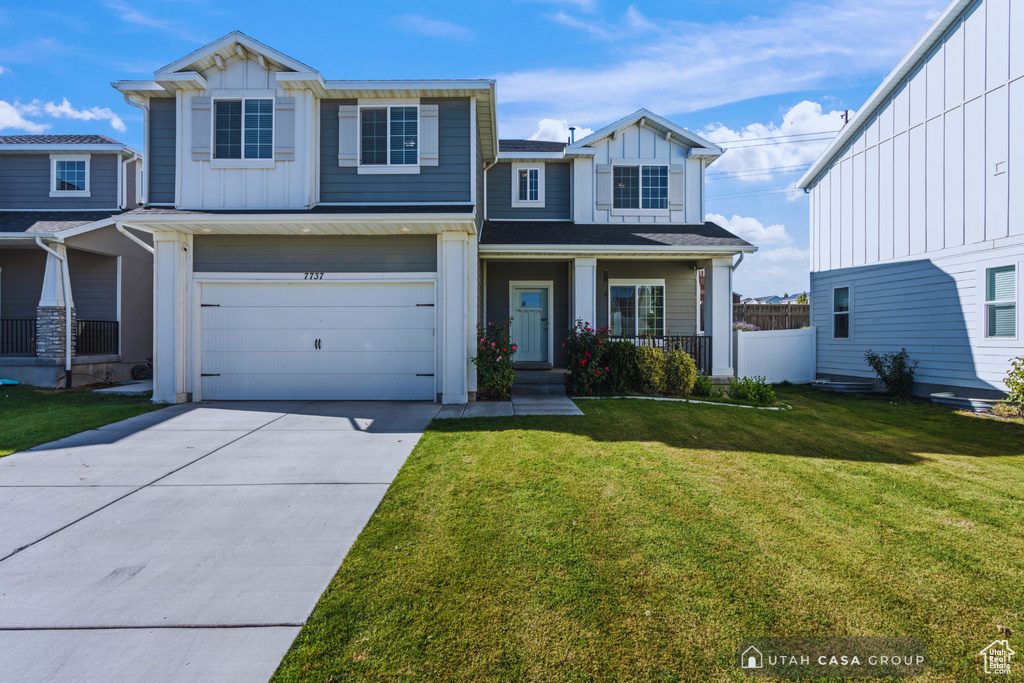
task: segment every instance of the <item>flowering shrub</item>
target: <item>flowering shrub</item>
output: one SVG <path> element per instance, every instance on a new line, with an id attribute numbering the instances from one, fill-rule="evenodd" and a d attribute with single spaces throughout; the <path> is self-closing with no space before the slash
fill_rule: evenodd
<path id="1" fill-rule="evenodd" d="M 477 328 L 477 355 L 472 360 L 477 367 L 478 381 L 478 394 L 493 400 L 508 400 L 514 380 L 513 357 L 518 347 L 511 342 L 510 333 L 511 319 L 497 324 L 491 323 Z"/>
<path id="2" fill-rule="evenodd" d="M 575 326 L 570 329 L 564 344 L 565 352 L 564 357 L 569 368 L 566 376 L 567 390 L 570 395 L 592 395 L 608 372 L 608 368 L 601 365 L 601 358 L 608 335 L 607 328 L 595 329 L 581 320 L 577 320 Z"/>
<path id="3" fill-rule="evenodd" d="M 733 328 L 734 331 L 759 331 L 759 327 L 751 323 L 744 321 L 738 321 L 734 323 Z"/>

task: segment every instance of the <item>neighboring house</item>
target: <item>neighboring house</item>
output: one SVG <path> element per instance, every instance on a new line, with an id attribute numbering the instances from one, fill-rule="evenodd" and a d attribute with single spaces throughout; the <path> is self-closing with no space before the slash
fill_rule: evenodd
<path id="1" fill-rule="evenodd" d="M 123 224 L 152 233 L 156 248 L 155 401 L 174 402 L 205 399 L 411 399 L 463 403 L 476 392 L 476 325 L 512 318 L 517 360 L 538 367 L 563 366 L 561 342 L 576 318 L 629 338 L 697 335 L 698 268 L 707 272 L 707 338 L 713 374 L 732 375 L 731 278 L 734 256 L 756 248 L 703 218 L 704 169 L 724 150 L 644 110 L 572 144 L 498 139 L 493 80 L 383 81 L 327 81 L 317 71 L 236 31 L 157 71 L 152 81 L 121 81 L 114 86 L 146 116 L 144 207 L 122 215 Z"/>
<path id="2" fill-rule="evenodd" d="M 152 356 L 152 258 L 147 236 L 118 231 L 118 219 L 125 210 L 137 207 L 136 192 L 141 155 L 125 145 L 102 135 L 0 135 L 0 377 L 37 385 L 59 387 L 109 380 L 129 378 L 131 367 Z"/>
<path id="3" fill-rule="evenodd" d="M 809 303 L 809 295 L 805 292 L 801 292 L 803 293 L 799 293 L 786 296 L 780 299 L 779 303 L 786 304 Z M 800 301 L 803 297 L 807 297 L 808 300 L 802 302 Z"/>
<path id="4" fill-rule="evenodd" d="M 1024 15 L 1012 0 L 957 0 L 951 3 L 798 183 L 810 192 L 812 322 L 818 329 L 817 376 L 836 379 L 874 377 L 863 356 L 868 348 L 883 353 L 905 347 L 913 360 L 920 361 L 914 390 L 920 393 L 950 389 L 980 397 L 995 396 L 1007 390 L 1003 382 L 1011 357 L 1024 355 L 1020 323 L 1021 272 L 1024 267 L 1024 51 Z"/>
<path id="5" fill-rule="evenodd" d="M 778 304 L 783 302 L 782 297 L 775 295 L 768 295 L 770 296 L 754 297 L 750 297 L 741 301 L 741 303 L 748 304 Z"/>

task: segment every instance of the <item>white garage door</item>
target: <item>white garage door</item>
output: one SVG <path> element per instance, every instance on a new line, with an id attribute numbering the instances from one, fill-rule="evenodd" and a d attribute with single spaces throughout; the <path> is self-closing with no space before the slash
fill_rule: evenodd
<path id="1" fill-rule="evenodd" d="M 435 400 L 434 283 L 320 283 L 203 283 L 201 290 L 201 363 L 202 400 L 242 399 Z"/>

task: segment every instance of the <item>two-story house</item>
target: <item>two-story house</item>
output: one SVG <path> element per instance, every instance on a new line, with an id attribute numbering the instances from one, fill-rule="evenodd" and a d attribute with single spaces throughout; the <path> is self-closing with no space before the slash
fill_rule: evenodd
<path id="1" fill-rule="evenodd" d="M 954 390 L 962 396 L 997 397 L 1007 391 L 1003 381 L 1013 357 L 1024 355 L 1020 324 L 1021 274 L 1024 264 L 1024 43 L 1024 12 L 1009 0 L 953 0 L 798 183 L 810 192 L 811 280 L 812 324 L 818 327 L 817 372 L 822 379 L 845 380 L 874 378 L 864 359 L 864 351 L 888 352 L 906 348 L 912 360 L 920 361 L 914 389 L 918 394 Z"/>
<path id="2" fill-rule="evenodd" d="M 499 140 L 493 80 L 337 81 L 237 31 L 157 71 L 152 81 L 123 81 L 113 84 L 146 118 L 143 206 L 122 216 L 123 224 L 152 234 L 155 246 L 155 400 L 170 402 L 207 399 L 412 399 L 464 403 L 476 392 L 476 325 L 512 317 L 518 360 L 544 367 L 561 365 L 560 340 L 577 318 L 631 339 L 698 335 L 698 270 L 707 274 L 705 335 L 699 339 L 708 373 L 731 375 L 731 277 L 735 256 L 756 248 L 715 225 L 704 223 L 704 169 L 724 150 L 644 110 L 572 144 Z"/>
<path id="3" fill-rule="evenodd" d="M 136 196 L 142 156 L 126 145 L 101 135 L 0 135 L 0 377 L 42 386 L 62 387 L 129 378 L 133 366 L 145 363 L 152 354 L 152 251 L 146 234 L 133 234 L 118 223 L 118 216 L 138 205 Z"/>

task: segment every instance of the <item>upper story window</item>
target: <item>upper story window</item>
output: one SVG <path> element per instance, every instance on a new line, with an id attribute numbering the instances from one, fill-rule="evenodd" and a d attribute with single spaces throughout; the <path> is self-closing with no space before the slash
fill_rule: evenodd
<path id="1" fill-rule="evenodd" d="M 72 154 L 69 155 L 51 155 L 51 172 L 50 197 L 90 197 L 90 155 Z"/>
<path id="2" fill-rule="evenodd" d="M 401 106 L 369 106 L 360 108 L 360 165 L 367 166 L 400 165 L 418 165 L 419 121 L 419 107 L 415 105 L 403 105 Z"/>
<path id="3" fill-rule="evenodd" d="M 850 287 L 838 287 L 833 289 L 833 339 L 849 339 L 851 327 L 850 324 L 851 296 Z"/>
<path id="4" fill-rule="evenodd" d="M 669 170 L 667 165 L 616 165 L 613 169 L 613 209 L 668 209 Z"/>
<path id="5" fill-rule="evenodd" d="M 986 293 L 985 302 L 986 338 L 1013 338 L 1017 337 L 1016 304 L 1017 289 L 1016 280 L 1016 269 L 1014 265 L 1009 265 L 986 269 L 986 280 L 985 287 Z"/>
<path id="6" fill-rule="evenodd" d="M 216 100 L 214 104 L 214 159 L 273 159 L 273 121 L 274 103 L 273 99 L 247 99 Z"/>
<path id="7" fill-rule="evenodd" d="M 512 207 L 529 207 L 540 208 L 544 207 L 545 198 L 544 185 L 544 164 L 514 164 L 512 170 Z"/>

